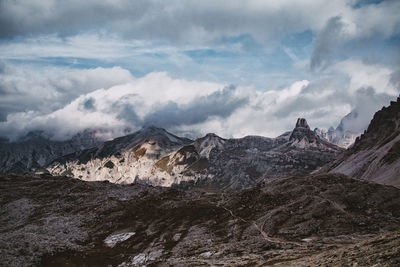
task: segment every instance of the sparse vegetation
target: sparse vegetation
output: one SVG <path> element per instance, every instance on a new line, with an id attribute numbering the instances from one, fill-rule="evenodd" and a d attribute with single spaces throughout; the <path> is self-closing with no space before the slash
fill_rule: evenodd
<path id="1" fill-rule="evenodd" d="M 67 167 L 65 171 L 61 173 L 61 176 L 70 177 L 74 176 L 73 175 L 72 171 L 70 171 L 72 170 L 68 168 Z"/>
<path id="2" fill-rule="evenodd" d="M 165 156 L 155 163 L 155 166 L 162 170 L 166 172 L 171 173 L 172 171 L 173 166 L 169 165 L 168 166 L 169 160 L 169 156 Z"/>
<path id="3" fill-rule="evenodd" d="M 146 148 L 142 148 L 139 146 L 137 147 L 136 147 L 133 149 L 134 155 L 137 161 L 140 157 L 141 157 L 145 155 L 146 151 L 147 151 Z"/>
<path id="4" fill-rule="evenodd" d="M 113 169 L 115 165 L 114 164 L 113 162 L 109 160 L 110 161 L 107 161 L 104 165 L 104 167 L 111 169 Z"/>

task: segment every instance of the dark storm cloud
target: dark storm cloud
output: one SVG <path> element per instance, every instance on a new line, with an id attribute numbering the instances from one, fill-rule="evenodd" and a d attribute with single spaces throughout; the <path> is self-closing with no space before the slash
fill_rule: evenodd
<path id="1" fill-rule="evenodd" d="M 95 110 L 95 100 L 92 98 L 88 98 L 90 99 L 85 100 L 83 104 L 83 107 L 87 110 Z"/>
<path id="2" fill-rule="evenodd" d="M 337 45 L 340 40 L 341 36 L 341 32 L 343 27 L 341 17 L 337 16 L 328 20 L 328 21 L 315 40 L 315 44 L 313 52 L 311 58 L 310 62 L 310 66 L 312 70 L 316 70 L 318 68 L 324 68 L 331 58 L 330 58 L 335 46 Z"/>
<path id="3" fill-rule="evenodd" d="M 75 34 L 83 30 L 87 30 L 96 27 L 105 27 L 111 22 L 118 24 L 123 23 L 123 21 L 130 18 L 134 21 L 140 21 L 142 16 L 147 13 L 148 9 L 151 5 L 151 1 L 138 0 L 134 1 L 122 1 L 124 5 L 119 5 L 118 3 L 112 4 L 108 2 L 88 0 L 89 1 L 35 1 L 13 0 L 2 0 L 0 3 L 0 38 L 10 38 L 21 35 L 44 34 L 49 34 L 56 33 L 62 35 L 68 35 Z"/>
<path id="4" fill-rule="evenodd" d="M 185 42 L 205 41 L 219 39 L 223 36 L 237 36 L 243 34 L 250 34 L 258 40 L 269 40 L 272 35 L 281 34 L 288 32 L 302 32 L 310 28 L 314 30 L 319 28 L 325 17 L 321 12 L 310 18 L 309 13 L 321 8 L 323 1 L 298 1 L 291 3 L 284 1 L 230 1 L 228 6 L 225 1 L 204 0 L 200 1 L 123 0 L 113 1 L 97 1 L 93 0 L 79 1 L 63 1 L 59 0 L 48 1 L 0 0 L 0 38 L 5 39 L 20 36 L 47 34 L 72 35 L 86 31 L 105 31 L 136 39 L 160 39 L 172 41 Z M 344 0 L 331 4 L 331 9 L 324 10 L 331 16 L 337 7 L 344 6 Z"/>
<path id="5" fill-rule="evenodd" d="M 309 30 L 317 34 L 328 19 L 342 14 L 347 20 L 360 19 L 357 23 L 364 23 L 367 19 L 362 15 L 371 16 L 369 2 L 358 6 L 351 6 L 349 1 L 345 0 L 329 1 L 322 0 L 272 1 L 248 1 L 230 0 L 228 6 L 225 1 L 207 0 L 197 1 L 127 0 L 105 1 L 88 0 L 84 1 L 72 0 L 68 1 L 56 0 L 52 1 L 0 0 L 0 39 L 9 39 L 18 36 L 34 36 L 44 34 L 57 34 L 63 36 L 74 35 L 84 32 L 95 32 L 116 34 L 135 39 L 158 39 L 182 42 L 206 42 L 212 40 L 219 40 L 223 37 L 247 34 L 251 35 L 258 40 L 271 41 L 274 37 L 294 33 L 299 33 Z M 372 6 L 388 16 L 378 19 L 372 17 L 371 22 L 378 24 L 359 28 L 371 28 L 385 31 L 399 21 L 397 14 L 399 6 L 398 1 L 383 1 Z M 330 28 L 335 30 L 337 21 L 331 20 L 326 26 L 324 36 Z"/>
<path id="6" fill-rule="evenodd" d="M 234 111 L 248 103 L 248 99 L 244 97 L 234 97 L 235 86 L 229 86 L 220 91 L 215 92 L 207 96 L 196 98 L 190 103 L 184 106 L 183 107 L 174 102 L 170 102 L 153 112 L 147 115 L 144 119 L 144 124 L 151 124 L 163 127 L 168 127 L 180 125 L 190 125 L 204 122 L 213 117 L 228 118 Z"/>
<path id="7" fill-rule="evenodd" d="M 390 79 L 390 83 L 394 85 L 394 86 L 398 88 L 397 89 L 400 93 L 400 70 L 398 70 L 394 72 L 391 75 Z"/>
<path id="8" fill-rule="evenodd" d="M 6 65 L 4 61 L 0 60 L 0 75 L 5 73 L 6 69 Z"/>
<path id="9" fill-rule="evenodd" d="M 142 124 L 142 121 L 137 114 L 135 109 L 133 105 L 129 104 L 123 104 L 121 108 L 120 106 L 119 109 L 118 114 L 116 118 L 120 120 L 123 120 L 129 123 L 134 125 L 138 125 Z"/>

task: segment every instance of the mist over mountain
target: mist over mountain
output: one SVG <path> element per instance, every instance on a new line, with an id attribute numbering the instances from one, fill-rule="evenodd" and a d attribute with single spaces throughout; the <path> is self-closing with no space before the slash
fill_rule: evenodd
<path id="1" fill-rule="evenodd" d="M 388 107 L 384 107 L 375 114 L 369 125 L 367 130 L 359 137 L 357 137 L 355 144 L 335 161 L 323 167 L 323 171 L 327 171 L 335 173 L 341 173 L 363 179 L 374 181 L 380 183 L 398 186 L 400 185 L 400 153 L 399 132 L 400 104 L 400 96 L 396 101 L 392 101 Z"/>
<path id="2" fill-rule="evenodd" d="M 383 106 L 387 106 L 387 104 L 381 105 L 381 101 L 385 101 L 387 103 L 394 99 L 384 95 L 380 95 L 378 100 L 370 97 L 374 89 L 368 88 L 358 93 L 359 100 L 357 106 L 352 111 L 342 118 L 336 128 L 331 127 L 328 129 L 321 129 L 317 128 L 313 131 L 317 133 L 317 134 L 331 142 L 342 147 L 347 148 L 353 145 L 356 138 L 360 136 L 367 129 L 373 115 L 377 111 Z M 372 110 L 375 108 L 375 111 Z"/>

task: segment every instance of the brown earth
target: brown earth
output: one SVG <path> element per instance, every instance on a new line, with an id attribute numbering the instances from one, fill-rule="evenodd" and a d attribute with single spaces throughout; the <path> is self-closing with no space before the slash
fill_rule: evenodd
<path id="1" fill-rule="evenodd" d="M 0 232 L 1 266 L 133 266 L 145 264 L 151 266 L 197 266 L 201 265 L 238 266 L 284 265 L 301 266 L 320 265 L 324 266 L 353 265 L 356 261 L 360 266 L 377 264 L 392 265 L 399 262 L 399 247 L 390 248 L 400 243 L 400 190 L 394 187 L 380 185 L 350 178 L 343 175 L 324 174 L 315 176 L 293 177 L 262 184 L 254 188 L 230 193 L 214 193 L 205 191 L 184 191 L 168 188 L 159 188 L 141 185 L 117 185 L 104 182 L 87 182 L 63 177 L 10 175 L 0 176 Z M 132 236 L 112 247 L 105 246 L 104 240 L 112 234 L 135 232 Z"/>

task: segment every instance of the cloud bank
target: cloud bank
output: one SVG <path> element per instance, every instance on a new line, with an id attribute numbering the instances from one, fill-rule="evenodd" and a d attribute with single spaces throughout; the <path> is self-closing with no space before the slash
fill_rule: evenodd
<path id="1" fill-rule="evenodd" d="M 140 78 L 133 77 L 128 71 L 120 68 L 81 70 L 74 70 L 55 79 L 52 70 L 46 80 L 44 76 L 36 81 L 49 96 L 42 100 L 36 92 L 23 92 L 20 104 L 17 111 L 4 109 L 8 114 L 5 121 L 0 122 L 0 135 L 14 139 L 34 130 L 44 130 L 52 139 L 61 140 L 70 138 L 77 133 L 86 129 L 101 129 L 109 133 L 110 137 L 116 137 L 128 132 L 135 131 L 148 124 L 159 126 L 179 134 L 195 137 L 213 132 L 225 137 L 240 137 L 251 134 L 255 134 L 273 137 L 293 128 L 297 117 L 306 117 L 312 127 L 323 127 L 336 126 L 342 117 L 354 109 L 359 110 L 361 127 L 366 127 L 374 112 L 399 93 L 388 81 L 392 78 L 391 71 L 379 66 L 369 66 L 360 61 L 349 60 L 333 66 L 332 69 L 339 69 L 347 73 L 348 79 L 347 87 L 339 88 L 344 85 L 331 78 L 323 78 L 310 81 L 304 80 L 296 82 L 284 89 L 260 91 L 254 88 L 172 78 L 166 72 L 154 72 Z M 26 87 L 24 80 L 15 78 L 8 82 L 14 82 L 12 94 L 17 94 Z M 3 100 L 3 107 L 12 106 L 16 98 L 15 95 L 8 104 Z M 354 73 L 346 71 L 345 66 L 359 68 Z M 36 95 L 39 104 L 35 106 L 29 99 Z M 70 91 L 74 85 L 82 91 Z M 67 94 L 68 97 L 59 98 L 59 94 Z M 363 80 L 366 74 L 370 80 Z M 361 76 L 360 69 L 366 72 Z M 29 82 L 35 81 L 28 77 Z"/>
<path id="2" fill-rule="evenodd" d="M 370 5 L 362 5 L 355 9 L 354 5 L 359 1 L 351 0 L 342 0 L 332 1 L 316 0 L 312 1 L 304 0 L 295 1 L 281 0 L 265 1 L 251 0 L 247 1 L 233 0 L 227 5 L 225 1 L 206 0 L 200 1 L 183 1 L 139 0 L 97 1 L 93 0 L 81 1 L 74 0 L 70 1 L 55 0 L 46 1 L 2 0 L 0 14 L 0 38 L 11 38 L 18 36 L 45 34 L 74 35 L 84 30 L 113 32 L 125 37 L 135 39 L 159 39 L 177 42 L 202 42 L 218 39 L 222 36 L 236 36 L 244 33 L 250 34 L 258 40 L 266 40 L 270 41 L 272 37 L 287 32 L 301 32 L 309 29 L 318 32 L 328 19 L 341 15 L 349 26 L 349 33 L 366 36 L 377 33 L 387 36 L 398 30 L 399 19 L 396 12 L 400 6 L 398 1 L 384 1 L 378 4 Z"/>

